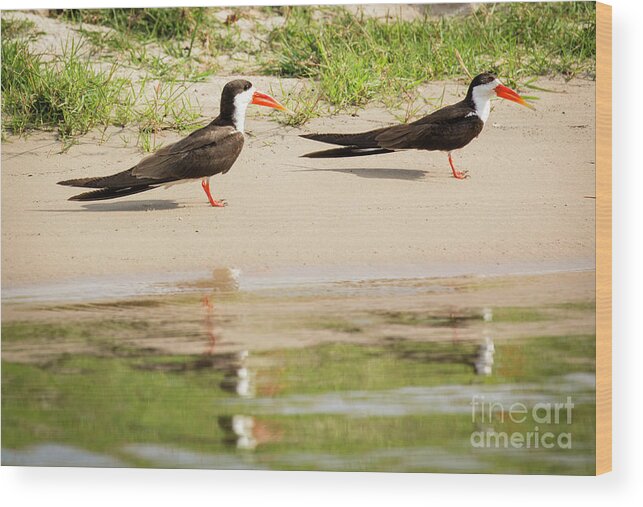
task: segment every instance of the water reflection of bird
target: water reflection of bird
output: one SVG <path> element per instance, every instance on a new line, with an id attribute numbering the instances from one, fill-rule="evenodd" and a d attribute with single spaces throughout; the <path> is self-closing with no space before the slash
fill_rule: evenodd
<path id="1" fill-rule="evenodd" d="M 212 289 L 223 292 L 235 292 L 239 290 L 240 282 L 239 277 L 240 279 L 241 270 L 234 268 L 223 267 L 225 268 L 215 268 L 212 273 Z"/>
<path id="2" fill-rule="evenodd" d="M 205 310 L 204 325 L 205 333 L 208 339 L 208 345 L 205 354 L 209 355 L 213 354 L 219 337 L 215 325 L 214 314 L 214 304 L 207 295 L 202 297 L 202 304 Z"/>
<path id="3" fill-rule="evenodd" d="M 237 292 L 240 287 L 240 280 L 241 270 L 236 268 L 222 267 L 218 267 L 213 269 L 210 277 L 196 280 L 180 284 L 179 287 L 183 289 L 190 290 L 198 289 L 209 290 L 215 293 L 228 293 Z"/>
<path id="4" fill-rule="evenodd" d="M 245 350 L 235 354 L 235 360 L 231 362 L 226 369 L 223 380 L 219 386 L 225 391 L 234 393 L 241 397 L 247 398 L 251 398 L 255 396 L 255 378 L 247 364 L 247 360 L 249 356 L 249 352 Z"/>
<path id="5" fill-rule="evenodd" d="M 232 416 L 232 427 L 233 431 L 237 436 L 237 448 L 242 449 L 253 449 L 257 446 L 257 441 L 253 434 L 253 430 L 255 425 L 255 420 L 253 416 L 237 415 Z"/>
<path id="6" fill-rule="evenodd" d="M 489 329 L 485 329 L 483 335 L 483 341 L 480 345 L 477 357 L 475 363 L 476 373 L 479 375 L 491 375 L 493 370 L 495 348 L 491 333 Z M 485 323 L 493 321 L 493 312 L 491 308 L 485 308 L 483 311 L 483 319 Z"/>
<path id="7" fill-rule="evenodd" d="M 486 334 L 480 346 L 477 358 L 475 362 L 476 373 L 479 375 L 491 375 L 493 370 L 495 347 L 492 338 Z"/>
<path id="8" fill-rule="evenodd" d="M 219 426 L 224 432 L 223 442 L 240 450 L 250 451 L 256 449 L 257 446 L 267 443 L 279 441 L 283 438 L 283 432 L 278 426 L 274 424 L 251 415 L 240 414 L 236 414 L 231 416 L 220 416 L 218 419 Z"/>

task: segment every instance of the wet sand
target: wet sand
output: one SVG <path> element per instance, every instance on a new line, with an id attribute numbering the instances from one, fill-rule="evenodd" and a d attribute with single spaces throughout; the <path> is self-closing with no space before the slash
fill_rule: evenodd
<path id="1" fill-rule="evenodd" d="M 228 200 L 227 208 L 211 209 L 198 183 L 157 190 L 116 200 L 90 203 L 67 202 L 76 190 L 55 185 L 58 180 L 114 173 L 135 164 L 143 155 L 135 145 L 136 132 L 108 129 L 105 143 L 97 133 L 84 137 L 64 154 L 52 133 L 36 133 L 21 139 L 10 137 L 2 143 L 2 290 L 66 281 L 189 272 L 205 272 L 222 265 L 265 276 L 285 271 L 337 273 L 337 279 L 348 279 L 352 272 L 365 272 L 372 278 L 409 275 L 410 270 L 425 276 L 594 269 L 594 82 L 579 80 L 568 82 L 540 80 L 538 84 L 562 93 L 532 92 L 540 96 L 536 112 L 505 101 L 497 101 L 480 137 L 455 155 L 456 164 L 472 176 L 463 182 L 452 178 L 444 153 L 410 152 L 350 159 L 310 160 L 298 156 L 325 146 L 297 136 L 310 131 L 350 132 L 395 123 L 389 112 L 373 107 L 348 115 L 314 119 L 302 129 L 283 127 L 254 110 L 250 112 L 246 147 L 228 175 L 213 178 L 214 196 Z M 217 115 L 219 91 L 228 77 L 192 86 L 206 116 Z M 446 86 L 445 103 L 456 101 L 465 91 L 463 84 L 434 84 L 420 90 L 424 97 L 439 97 Z M 261 90 L 279 90 L 278 79 L 251 78 Z M 156 138 L 165 145 L 181 136 L 169 132 Z"/>
<path id="2" fill-rule="evenodd" d="M 478 341 L 489 333 L 489 322 L 493 321 L 493 336 L 501 341 L 531 337 L 591 335 L 595 332 L 594 298 L 595 274 L 589 271 L 532 276 L 424 278 L 325 283 L 267 287 L 250 290 L 240 289 L 237 277 L 218 270 L 208 277 L 191 283 L 169 285 L 166 294 L 123 298 L 107 297 L 55 302 L 8 300 L 3 301 L 3 319 L 9 337 L 17 331 L 10 325 L 53 326 L 47 333 L 57 338 L 43 340 L 29 334 L 20 339 L 3 341 L 3 357 L 8 361 L 39 362 L 68 353 L 110 355 L 123 347 L 175 355 L 225 354 L 252 351 L 298 348 L 332 343 L 385 344 L 391 341 Z M 62 335 L 54 330 L 62 326 L 77 326 L 77 331 Z"/>

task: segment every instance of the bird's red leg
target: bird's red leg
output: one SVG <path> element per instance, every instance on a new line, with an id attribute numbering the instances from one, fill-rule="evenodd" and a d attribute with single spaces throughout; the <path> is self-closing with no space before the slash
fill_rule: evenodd
<path id="1" fill-rule="evenodd" d="M 206 311 L 204 322 L 204 326 L 208 337 L 208 347 L 205 354 L 212 355 L 214 352 L 215 348 L 218 338 L 214 325 L 213 316 L 214 304 L 210 300 L 207 295 L 202 298 L 202 303 Z"/>
<path id="2" fill-rule="evenodd" d="M 211 194 L 210 190 L 209 179 L 205 179 L 203 180 L 202 181 L 202 187 L 204 190 L 212 207 L 224 207 L 226 204 L 225 200 L 218 201 L 214 200 Z"/>
<path id="3" fill-rule="evenodd" d="M 448 154 L 449 165 L 450 164 L 452 171 L 454 177 L 458 179 L 464 179 L 468 177 L 468 175 L 466 171 L 459 171 L 455 168 L 450 151 Z"/>

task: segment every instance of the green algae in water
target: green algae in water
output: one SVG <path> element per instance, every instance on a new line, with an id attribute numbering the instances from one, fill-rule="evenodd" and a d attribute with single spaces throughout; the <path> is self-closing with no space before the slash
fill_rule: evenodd
<path id="1" fill-rule="evenodd" d="M 512 279 L 501 286 L 493 279 L 468 292 L 470 306 L 458 305 L 459 299 L 432 280 L 386 281 L 387 288 L 365 281 L 358 292 L 344 285 L 225 294 L 172 294 L 162 297 L 11 308 L 13 320 L 3 321 L 2 406 L 3 464 L 50 465 L 432 472 L 593 474 L 595 449 L 595 357 L 594 310 L 592 301 L 559 299 L 533 308 L 490 303 L 507 287 L 523 283 Z M 520 448 L 471 445 L 473 434 L 526 434 L 537 430 L 540 435 L 571 433 L 573 448 Z M 540 404 L 565 403 L 570 396 L 574 403 L 572 422 L 535 421 L 532 415 L 519 425 L 507 417 L 513 403 L 524 403 L 528 411 Z M 495 404 L 484 421 L 471 402 Z"/>
<path id="2" fill-rule="evenodd" d="M 3 446 L 6 451 L 26 450 L 53 443 L 108 456 L 125 466 L 193 466 L 217 468 L 233 462 L 242 468 L 425 471 L 584 474 L 593 473 L 595 406 L 591 381 L 594 369 L 594 336 L 561 336 L 495 343 L 496 369 L 493 376 L 477 376 L 474 365 L 479 345 L 471 342 L 455 343 L 397 342 L 385 345 L 326 344 L 302 349 L 277 350 L 240 357 L 234 354 L 222 357 L 168 356 L 140 353 L 125 357 L 66 355 L 45 364 L 20 364 L 3 361 Z M 470 435 L 479 427 L 471 419 L 469 402 L 473 393 L 480 393 L 490 400 L 565 401 L 565 383 L 577 401 L 571 427 L 575 448 L 567 450 L 472 449 Z M 252 396 L 242 397 L 228 380 L 245 368 L 255 385 Z M 493 421 L 495 431 L 520 431 L 522 427 Z M 248 436 L 232 426 L 246 420 Z M 540 431 L 561 431 L 557 425 L 541 425 Z"/>

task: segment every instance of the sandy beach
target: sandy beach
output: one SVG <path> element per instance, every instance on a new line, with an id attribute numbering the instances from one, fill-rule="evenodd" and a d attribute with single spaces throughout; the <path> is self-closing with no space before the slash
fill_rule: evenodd
<path id="1" fill-rule="evenodd" d="M 211 270 L 216 267 L 233 267 L 258 274 L 282 270 L 331 270 L 341 275 L 356 270 L 400 276 L 417 269 L 424 276 L 594 269 L 594 82 L 579 80 L 569 82 L 541 80 L 537 84 L 560 93 L 539 92 L 536 112 L 504 101 L 496 101 L 489 120 L 479 138 L 454 155 L 458 167 L 469 171 L 470 178 L 459 182 L 451 176 L 445 153 L 416 151 L 351 159 L 309 160 L 298 156 L 324 146 L 298 137 L 301 133 L 315 131 L 351 132 L 395 123 L 395 118 L 383 109 L 369 108 L 352 115 L 313 119 L 303 130 L 281 126 L 254 108 L 249 114 L 245 149 L 228 175 L 212 178 L 216 197 L 228 199 L 227 208 L 211 209 L 197 182 L 115 200 L 84 204 L 66 201 L 75 190 L 55 185 L 58 180 L 109 174 L 130 167 L 144 155 L 135 145 L 135 132 L 109 129 L 105 140 L 99 133 L 86 136 L 64 153 L 52 133 L 35 133 L 22 138 L 10 137 L 2 144 L 2 286 L 8 288 L 72 279 Z M 216 116 L 220 90 L 228 77 L 193 86 L 206 116 Z M 445 87 L 447 104 L 464 95 L 464 84 L 436 83 L 420 90 L 429 97 L 439 97 Z M 250 77 L 259 89 L 272 90 L 279 86 L 275 78 Z M 157 137 L 157 144 L 167 144 L 181 137 L 175 133 Z"/>

